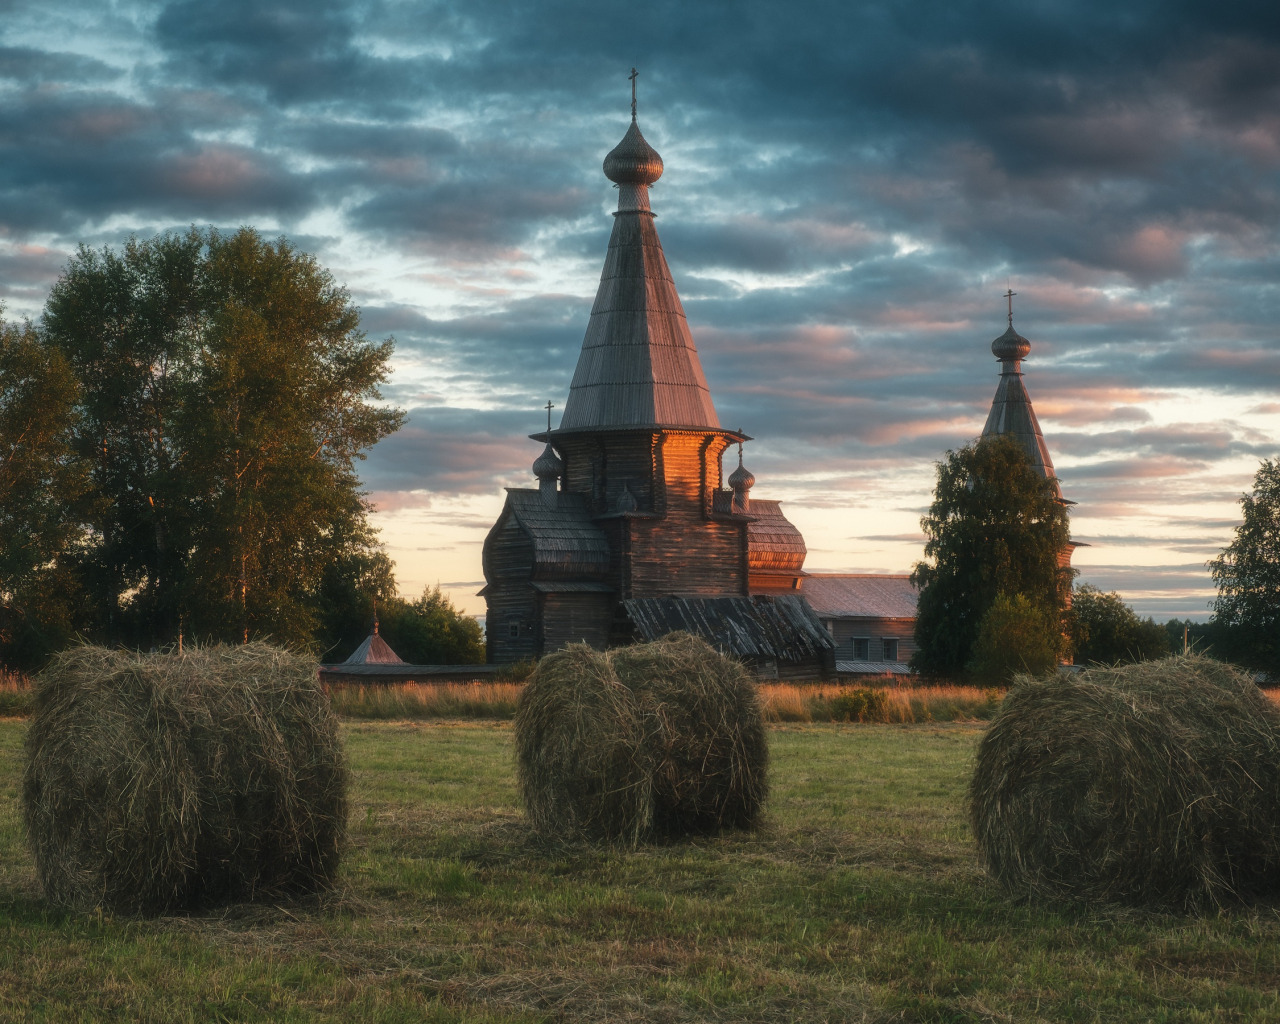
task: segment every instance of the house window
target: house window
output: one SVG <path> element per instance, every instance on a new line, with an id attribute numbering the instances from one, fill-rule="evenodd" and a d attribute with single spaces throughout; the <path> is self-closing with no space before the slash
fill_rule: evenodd
<path id="1" fill-rule="evenodd" d="M 869 660 L 869 638 L 855 638 L 852 640 L 853 650 L 853 660 L 864 661 Z"/>
<path id="2" fill-rule="evenodd" d="M 516 639 L 520 637 L 520 625 L 519 621 L 514 619 L 509 621 L 508 626 L 508 634 L 509 638 Z"/>
<path id="3" fill-rule="evenodd" d="M 890 661 L 898 661 L 898 638 L 882 638 L 883 660 Z"/>

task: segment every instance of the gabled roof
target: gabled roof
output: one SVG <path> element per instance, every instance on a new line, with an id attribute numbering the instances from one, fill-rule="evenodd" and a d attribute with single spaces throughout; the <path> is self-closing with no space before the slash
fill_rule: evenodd
<path id="1" fill-rule="evenodd" d="M 769 659 L 797 662 L 821 657 L 823 652 L 834 649 L 835 642 L 802 599 L 794 596 L 760 597 L 672 597 L 633 599 L 622 602 L 625 612 L 642 638 L 651 641 L 676 631 L 685 631 L 700 637 L 724 653 L 742 658 Z"/>
<path id="2" fill-rule="evenodd" d="M 619 187 L 619 202 L 600 283 L 560 425 L 559 431 L 669 427 L 719 430 L 719 423 L 688 324 L 659 240 L 648 202 L 648 177 L 643 175 Z M 627 138 L 643 139 L 633 122 Z M 653 153 L 659 169 L 662 161 Z"/>
<path id="3" fill-rule="evenodd" d="M 801 586 L 801 593 L 819 617 L 844 618 L 854 617 L 911 619 L 916 617 L 918 592 L 906 575 L 876 574 L 810 574 L 805 577 Z"/>
<path id="4" fill-rule="evenodd" d="M 347 666 L 360 665 L 400 665 L 405 664 L 377 632 L 375 624 L 375 631 L 369 635 L 366 639 L 342 664 Z"/>
<path id="5" fill-rule="evenodd" d="M 535 575 L 550 572 L 601 574 L 607 571 L 610 560 L 610 547 L 604 534 L 593 522 L 583 496 L 574 493 L 558 492 L 554 507 L 548 505 L 538 490 L 508 488 L 507 506 L 515 520 L 531 539 L 534 549 Z"/>

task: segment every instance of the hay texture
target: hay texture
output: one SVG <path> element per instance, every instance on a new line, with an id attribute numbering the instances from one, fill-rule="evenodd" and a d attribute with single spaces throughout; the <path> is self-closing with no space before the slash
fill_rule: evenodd
<path id="1" fill-rule="evenodd" d="M 979 747 L 970 793 L 970 814 L 982 867 L 1010 893 L 1186 909 L 1193 909 L 1280 891 L 1280 714 L 1249 677 L 1223 664 L 1193 655 L 1056 676 L 1040 681 L 1021 678 L 1010 692 Z"/>
<path id="2" fill-rule="evenodd" d="M 337 870 L 345 831 L 347 770 L 334 719 L 312 662 L 263 643 L 143 656 L 85 646 L 61 654 L 38 679 L 23 784 L 24 817 L 40 883 L 51 902 L 79 910 L 99 906 L 119 912 L 151 914 L 277 894 L 305 893 L 329 885 Z"/>
<path id="3" fill-rule="evenodd" d="M 518 787 L 534 827 L 545 835 L 627 843 L 753 826 L 767 795 L 768 752 L 762 709 L 756 685 L 743 666 L 687 633 L 675 633 L 654 642 L 601 653 L 579 643 L 542 659 L 523 692 L 515 721 Z"/>

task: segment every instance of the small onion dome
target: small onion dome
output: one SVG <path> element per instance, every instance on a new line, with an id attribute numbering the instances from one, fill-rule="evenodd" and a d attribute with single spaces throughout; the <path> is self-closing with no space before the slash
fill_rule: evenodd
<path id="1" fill-rule="evenodd" d="M 606 177 L 618 184 L 651 185 L 661 177 L 664 167 L 662 159 L 643 137 L 634 119 L 623 139 L 605 158 L 602 168 Z"/>
<path id="2" fill-rule="evenodd" d="M 1017 333 L 1011 324 L 1004 334 L 993 341 L 991 348 L 996 358 L 1002 361 L 1020 361 L 1028 355 L 1031 347 L 1029 341 Z"/>
<path id="3" fill-rule="evenodd" d="M 563 471 L 563 462 L 554 452 L 550 443 L 548 442 L 543 452 L 535 461 L 532 466 L 533 472 L 539 480 L 559 478 Z"/>
<path id="4" fill-rule="evenodd" d="M 754 486 L 755 480 L 753 474 L 742 465 L 741 456 L 738 468 L 733 471 L 728 480 L 730 488 L 735 491 L 744 490 L 748 490 Z"/>

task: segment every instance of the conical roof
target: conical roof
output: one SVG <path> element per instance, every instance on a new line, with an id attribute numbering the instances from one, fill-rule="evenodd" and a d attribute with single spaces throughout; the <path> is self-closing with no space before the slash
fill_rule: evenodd
<path id="1" fill-rule="evenodd" d="M 661 173 L 661 157 L 646 143 L 635 122 L 606 162 L 606 173 L 619 183 L 619 202 L 601 280 L 558 431 L 679 427 L 718 430 L 719 422 L 698 356 L 649 208 L 648 185 Z"/>
<path id="2" fill-rule="evenodd" d="M 368 664 L 405 664 L 378 633 L 375 625 L 375 631 L 369 635 L 366 639 L 343 663 L 347 665 Z"/>
<path id="3" fill-rule="evenodd" d="M 1001 362 L 1001 375 L 982 436 L 1007 435 L 1017 440 L 1028 456 L 1034 469 L 1043 478 L 1056 480 L 1054 468 L 1028 392 L 1022 380 L 1021 361 L 1030 352 L 1030 343 L 1015 332 L 1010 321 L 1009 329 L 992 343 L 993 352 Z"/>

